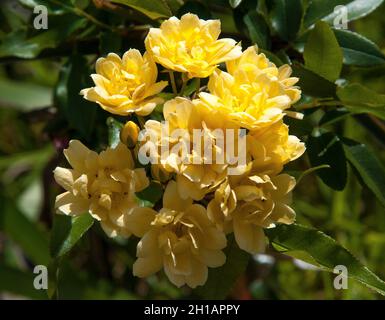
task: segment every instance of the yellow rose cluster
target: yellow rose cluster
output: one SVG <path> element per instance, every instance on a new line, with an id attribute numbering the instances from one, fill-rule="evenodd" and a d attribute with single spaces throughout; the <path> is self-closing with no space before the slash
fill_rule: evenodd
<path id="1" fill-rule="evenodd" d="M 101 223 L 108 236 L 138 237 L 137 258 L 133 266 L 133 274 L 139 277 L 147 277 L 163 269 L 170 281 L 177 286 L 187 285 L 192 288 L 206 283 L 209 268 L 221 267 L 226 261 L 225 250 L 228 234 L 233 233 L 239 248 L 253 254 L 263 251 L 266 245 L 264 230 L 280 223 L 291 224 L 295 219 L 295 211 L 290 207 L 292 191 L 296 183 L 295 179 L 282 171 L 285 164 L 300 157 L 305 151 L 304 144 L 296 137 L 289 134 L 289 128 L 283 121 L 284 115 L 294 113 L 286 110 L 300 99 L 301 91 L 295 85 L 298 79 L 291 76 L 291 69 L 287 64 L 278 68 L 253 46 L 243 51 L 239 43 L 232 39 L 220 38 L 220 20 L 202 20 L 193 14 L 185 14 L 180 19 L 173 17 L 163 22 L 159 28 L 151 28 L 145 40 L 146 51 L 143 56 L 137 49 L 129 49 L 121 58 L 113 52 L 96 61 L 96 74 L 91 75 L 96 86 L 80 91 L 84 98 L 97 103 L 109 113 L 131 117 L 121 130 L 121 142 L 114 148 L 108 148 L 99 154 L 90 150 L 77 140 L 72 140 L 64 153 L 72 169 L 58 168 L 54 171 L 55 180 L 67 191 L 57 196 L 56 207 L 59 213 L 70 215 L 90 214 Z M 144 206 L 137 193 L 144 190 L 151 192 L 151 182 L 162 186 L 163 198 L 152 207 Z M 158 69 L 162 67 L 163 80 L 169 73 L 170 81 L 158 80 Z M 184 89 L 204 80 L 203 86 L 197 85 L 193 92 Z M 242 154 L 244 159 L 241 163 L 233 161 Z M 202 144 L 206 147 L 196 150 L 196 146 Z M 151 139 L 152 148 L 145 148 Z M 142 164 L 143 158 L 152 160 Z M 160 109 L 163 122 L 158 118 Z"/>

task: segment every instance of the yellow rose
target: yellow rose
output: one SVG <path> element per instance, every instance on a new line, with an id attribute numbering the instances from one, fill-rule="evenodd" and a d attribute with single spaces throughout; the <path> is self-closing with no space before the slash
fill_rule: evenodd
<path id="1" fill-rule="evenodd" d="M 258 172 L 263 172 L 270 175 L 275 175 L 282 171 L 284 165 L 289 162 L 298 159 L 305 151 L 305 145 L 295 136 L 289 134 L 289 128 L 281 120 L 267 127 L 259 130 L 250 131 L 247 136 L 247 148 L 248 152 L 251 156 L 254 170 Z"/>
<path id="2" fill-rule="evenodd" d="M 189 13 L 182 16 L 180 20 L 176 17 L 172 17 L 161 24 L 160 28 L 151 28 L 146 38 L 145 42 L 147 51 L 153 56 L 156 62 L 168 69 L 187 73 L 189 78 L 195 77 L 204 78 L 212 74 L 218 64 L 237 58 L 241 55 L 241 47 L 236 44 L 235 40 L 226 38 L 217 40 L 220 33 L 220 20 L 202 20 L 196 15 Z"/>
<path id="3" fill-rule="evenodd" d="M 254 174 L 250 173 L 243 176 L 235 176 L 230 178 L 230 182 L 226 181 L 217 191 L 214 198 L 210 202 L 207 209 L 209 218 L 214 222 L 225 230 L 232 230 L 236 240 L 240 248 L 252 254 L 264 251 L 266 244 L 263 228 L 272 228 L 277 223 L 292 224 L 295 219 L 295 212 L 290 206 L 292 199 L 292 191 L 295 185 L 295 179 L 287 174 L 282 174 L 270 178 L 267 174 Z"/>
<path id="4" fill-rule="evenodd" d="M 149 182 L 144 169 L 134 169 L 134 163 L 130 151 L 121 142 L 115 149 L 109 148 L 99 154 L 90 150 L 77 140 L 72 140 L 64 153 L 72 169 L 57 167 L 54 171 L 55 181 L 67 191 L 57 196 L 55 206 L 59 213 L 76 216 L 89 212 L 95 219 L 100 221 L 102 227 L 107 234 L 112 237 L 119 235 L 128 237 L 131 233 L 130 229 L 125 220 L 126 215 L 134 208 L 138 206 L 135 195 L 135 192 L 141 191 L 148 186 Z"/>
<path id="5" fill-rule="evenodd" d="M 229 169 L 235 169 L 238 165 L 228 163 L 225 155 L 227 138 L 225 129 L 234 129 L 234 140 L 232 145 L 236 150 L 238 146 L 238 127 L 224 117 L 218 112 L 207 109 L 199 100 L 192 101 L 185 98 L 178 97 L 165 103 L 163 112 L 166 123 L 150 120 L 145 123 L 145 133 L 155 145 L 155 155 L 152 159 L 152 163 L 162 166 L 164 170 L 170 173 L 176 173 L 176 180 L 181 197 L 189 196 L 196 200 L 200 200 L 208 193 L 212 191 L 226 178 Z M 202 134 L 200 149 L 196 140 L 198 130 Z M 223 144 L 218 142 L 219 133 L 223 133 Z M 243 152 L 246 156 L 246 143 Z M 239 166 L 240 172 L 245 168 Z M 145 147 L 140 153 L 147 151 Z M 242 152 L 235 150 L 234 154 Z M 206 152 L 204 146 L 208 146 Z M 166 147 L 164 151 L 161 147 Z"/>
<path id="6" fill-rule="evenodd" d="M 130 148 L 134 148 L 136 145 L 138 140 L 138 136 L 140 131 L 140 128 L 132 121 L 128 121 L 121 130 L 120 135 L 120 140 Z"/>
<path id="7" fill-rule="evenodd" d="M 155 63 L 147 52 L 142 56 L 138 50 L 134 49 L 130 49 L 121 58 L 117 55 L 113 53 L 108 54 L 106 58 L 99 58 L 96 63 L 96 74 L 91 75 L 96 87 L 84 89 L 81 92 L 85 99 L 98 103 L 102 108 L 111 113 L 121 115 L 126 115 L 133 113 L 143 116 L 150 114 L 157 104 L 164 102 L 161 98 L 155 96 L 167 86 L 167 81 L 156 82 L 157 78 L 157 68 Z"/>
<path id="8" fill-rule="evenodd" d="M 300 99 L 301 91 L 293 85 L 298 81 L 298 78 L 290 77 L 291 72 L 291 68 L 287 65 L 278 68 L 265 57 L 264 54 L 258 54 L 253 46 L 245 50 L 240 58 L 226 62 L 227 72 L 222 71 L 218 69 L 212 74 L 209 80 L 208 87 L 210 93 L 200 93 L 201 100 L 213 109 L 218 109 L 229 117 L 233 121 L 248 129 L 252 130 L 267 126 L 280 120 L 284 115 L 284 111 Z"/>
<path id="9" fill-rule="evenodd" d="M 198 204 L 193 204 L 192 198 L 182 199 L 178 193 L 176 183 L 172 180 L 166 187 L 163 199 L 163 207 L 158 213 L 149 208 L 140 208 L 133 211 L 128 217 L 128 223 L 134 227 L 133 233 L 141 238 L 137 246 L 137 259 L 133 266 L 133 274 L 139 277 L 147 277 L 157 272 L 163 268 L 167 276 L 172 283 L 179 287 L 186 284 L 192 288 L 202 285 L 207 281 L 208 267 L 215 268 L 224 265 L 226 258 L 222 250 L 226 245 L 226 238 L 223 232 L 217 229 L 207 216 L 206 209 Z"/>

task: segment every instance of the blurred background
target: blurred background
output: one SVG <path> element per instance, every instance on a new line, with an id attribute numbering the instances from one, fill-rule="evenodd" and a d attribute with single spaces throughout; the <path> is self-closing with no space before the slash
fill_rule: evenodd
<path id="1" fill-rule="evenodd" d="M 106 120 L 109 115 L 95 104 L 86 101 L 79 96 L 80 89 L 89 87 L 95 59 L 109 52 L 123 53 L 131 47 L 144 51 L 143 41 L 149 26 L 158 26 L 161 17 L 192 12 L 199 13 L 200 18 L 221 18 L 223 36 L 230 36 L 242 42 L 244 48 L 256 42 L 243 22 L 244 15 L 257 7 L 257 1 L 243 1 L 234 9 L 234 1 L 223 0 L 201 1 L 142 1 L 66 0 L 62 1 L 2 0 L 0 6 L 0 258 L 0 299 L 26 298 L 31 299 L 47 298 L 46 294 L 32 288 L 34 265 L 43 264 L 58 273 L 55 279 L 58 290 L 56 297 L 62 299 L 174 299 L 195 297 L 188 288 L 177 289 L 161 274 L 145 280 L 133 277 L 131 268 L 135 257 L 135 242 L 121 239 L 114 240 L 107 238 L 96 223 L 69 253 L 60 259 L 60 272 L 55 269 L 49 255 L 49 238 L 53 223 L 55 197 L 61 190 L 53 181 L 52 170 L 59 165 L 67 166 L 61 152 L 70 139 L 78 138 L 89 147 L 99 151 L 109 143 Z M 301 180 L 294 193 L 294 205 L 299 223 L 319 228 L 342 244 L 380 277 L 385 279 L 385 220 L 384 209 L 369 190 L 362 185 L 349 169 L 347 187 L 342 191 L 335 191 L 326 186 L 315 174 L 309 174 Z M 349 290 L 334 290 L 333 285 L 334 276 L 302 262 L 268 249 L 266 254 L 252 257 L 246 271 L 238 280 L 229 297 L 236 299 L 377 299 L 382 297 L 359 283 L 349 279 Z M 384 164 L 385 123 L 380 120 L 367 116 L 354 116 L 324 124 L 328 129 L 366 144 Z M 379 8 L 362 19 L 349 22 L 349 30 L 357 32 L 376 43 L 385 53 L 385 4 Z M 352 82 L 359 82 L 376 92 L 385 94 L 385 64 L 369 67 L 344 66 L 343 77 Z M 290 123 L 292 132 L 305 139 L 313 127 L 319 126 L 325 110 L 316 108 L 306 112 L 305 121 Z M 268 24 L 272 35 L 268 37 L 270 51 L 278 56 L 302 61 L 294 43 L 285 41 L 276 36 Z M 34 9 L 37 5 L 45 5 L 48 13 L 48 29 L 37 30 L 32 23 L 37 15 Z M 292 171 L 306 170 L 311 166 L 307 154 L 287 169 Z"/>

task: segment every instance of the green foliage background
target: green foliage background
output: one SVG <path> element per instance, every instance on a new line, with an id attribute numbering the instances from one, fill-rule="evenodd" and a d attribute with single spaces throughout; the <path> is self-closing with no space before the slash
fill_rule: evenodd
<path id="1" fill-rule="evenodd" d="M 385 119 L 385 6 L 382 0 L 214 0 L 206 1 L 164 0 L 2 0 L 0 7 L 0 298 L 65 299 L 217 298 L 258 299 L 383 299 L 385 284 L 355 259 L 344 247 L 381 278 L 385 280 L 385 171 L 384 167 Z M 54 198 L 61 191 L 53 181 L 52 170 L 58 165 L 66 164 L 61 153 L 70 138 L 78 138 L 95 151 L 104 148 L 116 138 L 113 134 L 118 118 L 107 122 L 108 114 L 79 96 L 80 89 L 90 86 L 90 76 L 96 58 L 109 52 L 122 53 L 129 48 L 138 48 L 143 52 L 143 41 L 149 26 L 158 26 L 162 20 L 187 12 L 197 13 L 202 18 L 220 18 L 224 35 L 242 42 L 243 48 L 255 43 L 275 64 L 291 63 L 304 94 L 294 109 L 305 113 L 304 121 L 287 119 L 291 131 L 306 142 L 307 152 L 303 157 L 285 169 L 300 180 L 293 195 L 298 225 L 268 231 L 271 244 L 265 255 L 249 258 L 230 244 L 227 253 L 229 263 L 222 268 L 211 270 L 208 285 L 195 291 L 174 288 L 162 274 L 144 280 L 133 277 L 131 268 L 135 257 L 135 241 L 107 238 L 96 223 L 86 215 L 75 219 L 53 215 Z M 334 274 L 328 272 L 342 262 L 347 265 L 351 277 L 348 290 L 335 290 L 333 285 Z M 33 289 L 33 269 L 38 263 L 49 267 L 49 290 L 39 291 Z M 347 30 L 333 29 L 333 7 L 347 5 L 350 22 Z M 49 15 L 47 31 L 33 29 L 33 8 L 37 5 L 47 6 Z M 353 278 L 375 289 L 370 290 Z"/>

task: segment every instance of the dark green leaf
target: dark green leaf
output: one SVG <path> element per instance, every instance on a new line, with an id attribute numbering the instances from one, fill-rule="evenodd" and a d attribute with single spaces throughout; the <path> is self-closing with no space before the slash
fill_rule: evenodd
<path id="1" fill-rule="evenodd" d="M 307 69 L 301 65 L 297 63 L 293 65 L 293 75 L 299 78 L 299 82 L 298 84 L 301 88 L 304 93 L 310 96 L 326 98 L 327 97 L 336 97 L 336 92 L 337 86 L 333 83 L 320 76 L 313 72 Z"/>
<path id="2" fill-rule="evenodd" d="M 377 8 L 384 0 L 312 0 L 310 3 L 304 19 L 304 26 L 307 28 L 322 19 L 332 24 L 336 16 L 334 12 L 334 8 L 340 5 L 345 5 L 347 10 L 348 16 L 348 21 L 354 20 L 362 17 L 368 14 Z"/>
<path id="3" fill-rule="evenodd" d="M 47 8 L 49 14 L 58 15 L 66 13 L 68 13 L 71 6 L 62 3 L 63 1 L 40 0 L 17 0 L 23 5 L 32 9 L 39 5 L 42 5 Z"/>
<path id="4" fill-rule="evenodd" d="M 341 30 L 333 29 L 338 42 L 343 51 L 344 63 L 348 65 L 365 66 L 371 66 L 380 65 L 385 63 L 385 56 L 378 47 L 378 46 L 366 38 L 359 34 L 351 31 L 345 30 Z"/>
<path id="5" fill-rule="evenodd" d="M 351 165 L 356 169 L 366 186 L 372 191 L 380 202 L 385 206 L 385 169 L 383 165 L 373 152 L 372 152 L 364 145 L 349 139 L 344 139 L 343 142 L 346 156 Z"/>
<path id="6" fill-rule="evenodd" d="M 223 251 L 226 255 L 226 263 L 222 267 L 211 269 L 209 268 L 208 279 L 204 286 L 195 289 L 195 294 L 204 299 L 224 299 L 232 288 L 239 277 L 246 269 L 250 256 L 250 254 L 240 249 L 239 248 L 233 236 L 231 234 L 228 238 L 227 248 Z"/>
<path id="7" fill-rule="evenodd" d="M 348 116 L 352 114 L 344 108 L 340 108 L 338 109 L 331 110 L 327 112 L 326 112 L 319 122 L 320 125 L 328 125 L 344 119 Z"/>
<path id="8" fill-rule="evenodd" d="M 87 61 L 84 57 L 77 55 L 73 55 L 63 67 L 60 74 L 58 83 L 55 89 L 55 99 L 59 108 L 59 109 L 66 118 L 71 128 L 75 129 L 82 134 L 84 138 L 88 139 L 93 129 L 97 110 L 98 107 L 96 103 L 93 103 L 86 100 L 79 94 L 80 90 L 92 86 L 92 82 L 90 80 L 90 72 Z"/>
<path id="9" fill-rule="evenodd" d="M 48 239 L 45 234 L 40 230 L 39 226 L 26 218 L 18 209 L 11 200 L 3 197 L 1 197 L 0 224 L 0 229 L 5 233 L 16 243 L 20 246 L 25 254 L 36 264 L 48 265 L 50 258 L 48 244 Z"/>
<path id="10" fill-rule="evenodd" d="M 264 230 L 271 242 L 286 250 L 286 254 L 290 255 L 293 251 L 298 258 L 298 252 L 302 252 L 304 256 L 309 256 L 306 262 L 314 264 L 331 272 L 336 266 L 341 265 L 345 266 L 348 271 L 348 276 L 359 281 L 369 287 L 384 295 L 385 293 L 385 283 L 359 261 L 347 250 L 340 245 L 333 239 L 319 231 L 311 228 L 295 224 L 291 225 L 281 225 L 275 228 Z"/>
<path id="11" fill-rule="evenodd" d="M 251 41 L 259 47 L 263 49 L 269 49 L 270 45 L 270 33 L 269 28 L 265 20 L 264 16 L 256 11 L 251 11 L 242 18 L 244 22 L 247 27 L 250 37 Z"/>
<path id="12" fill-rule="evenodd" d="M 318 74 L 333 83 L 339 76 L 342 68 L 343 58 L 342 51 L 331 28 L 324 22 L 318 22 L 315 27 L 310 33 L 304 49 L 304 59 L 306 68 Z"/>
<path id="13" fill-rule="evenodd" d="M 108 132 L 108 137 L 109 145 L 111 148 L 115 148 L 120 142 L 120 134 L 122 127 L 123 129 L 123 124 L 120 122 L 111 117 L 110 116 L 107 120 Z"/>
<path id="14" fill-rule="evenodd" d="M 381 119 L 385 120 L 385 95 L 379 94 L 359 84 L 351 84 L 344 87 L 338 88 L 337 93 L 338 97 L 350 112 L 354 113 L 370 113 Z"/>
<path id="15" fill-rule="evenodd" d="M 57 214 L 54 218 L 53 228 L 51 234 L 50 251 L 52 256 L 56 258 L 61 256 L 65 254 L 71 250 L 81 238 L 86 231 L 91 227 L 94 222 L 94 220 L 89 214 L 85 214 L 75 217 L 66 216 Z"/>
<path id="16" fill-rule="evenodd" d="M 302 4 L 301 0 L 273 0 L 272 2 L 271 19 L 273 27 L 277 31 L 281 38 L 287 41 L 294 39 L 301 26 L 302 15 L 303 11 Z"/>
<path id="17" fill-rule="evenodd" d="M 30 298 L 35 299 L 48 299 L 47 295 L 45 290 L 36 290 L 33 285 L 36 275 L 32 271 L 28 272 L 24 272 L 17 269 L 6 266 L 4 264 L 0 264 L 0 292 L 8 292 L 14 294 L 18 296 Z"/>
<path id="18" fill-rule="evenodd" d="M 208 7 L 204 3 L 193 1 L 187 1 L 180 7 L 177 13 L 177 16 L 180 17 L 185 14 L 188 13 L 192 13 L 198 15 L 200 19 L 205 19 L 205 20 L 213 18 L 211 12 Z"/>
<path id="19" fill-rule="evenodd" d="M 311 165 L 315 167 L 325 164 L 329 165 L 331 167 L 318 170 L 317 173 L 324 183 L 336 190 L 343 190 L 347 181 L 347 172 L 346 159 L 341 141 L 339 139 L 334 133 L 329 132 L 316 136 L 310 136 L 307 142 L 307 151 Z"/>
<path id="20" fill-rule="evenodd" d="M 11 33 L 7 34 L 0 45 L 0 57 L 5 57 L 12 56 L 27 59 L 34 58 L 38 55 L 45 49 L 54 48 L 64 41 L 74 33 L 85 26 L 87 21 L 86 19 L 68 14 L 69 15 L 60 15 L 49 19 L 48 29 L 43 31 L 32 37 L 28 37 L 27 30 L 21 29 Z"/>
<path id="21" fill-rule="evenodd" d="M 115 32 L 109 31 L 105 31 L 107 32 L 102 32 L 100 36 L 100 46 L 99 44 L 101 56 L 102 55 L 106 55 L 111 52 L 117 53 L 120 52 L 122 45 L 122 39 L 120 35 Z"/>
<path id="22" fill-rule="evenodd" d="M 161 18 L 169 17 L 173 15 L 173 14 L 167 0 L 165 1 L 143 0 L 111 0 L 111 2 L 120 4 L 125 5 L 142 13 L 150 18 L 155 20 Z"/>
<path id="23" fill-rule="evenodd" d="M 163 190 L 161 184 L 158 183 L 154 181 L 152 181 L 149 186 L 145 189 L 141 191 L 136 193 L 136 195 L 141 205 L 141 206 L 152 207 L 161 199 L 163 194 Z"/>

